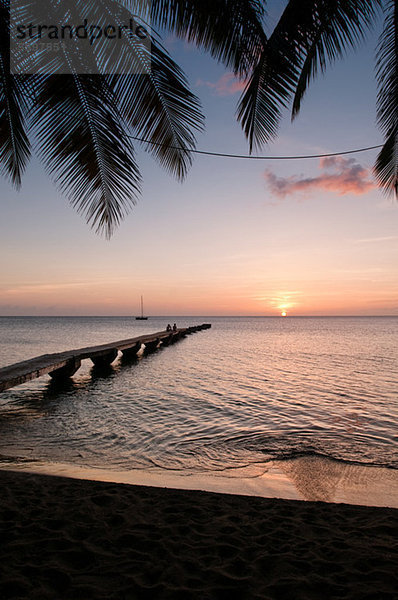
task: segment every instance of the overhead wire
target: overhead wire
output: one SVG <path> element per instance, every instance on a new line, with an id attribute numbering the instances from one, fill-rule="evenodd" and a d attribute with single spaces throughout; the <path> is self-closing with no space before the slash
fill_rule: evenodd
<path id="1" fill-rule="evenodd" d="M 126 137 L 155 146 L 161 146 L 169 149 L 180 150 L 189 153 L 218 157 L 252 160 L 299 160 L 308 159 L 323 158 L 347 155 L 378 149 L 383 147 L 383 144 L 350 150 L 329 153 L 306 155 L 296 155 L 288 156 L 284 155 L 280 156 L 258 156 L 234 154 L 193 149 L 189 150 L 181 147 L 163 144 L 146 139 L 130 135 L 127 135 Z"/>

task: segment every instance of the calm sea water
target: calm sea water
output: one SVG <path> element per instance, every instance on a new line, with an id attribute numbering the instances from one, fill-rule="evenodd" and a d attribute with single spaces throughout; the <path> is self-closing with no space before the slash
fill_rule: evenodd
<path id="1" fill-rule="evenodd" d="M 190 336 L 178 343 L 130 364 L 115 363 L 107 373 L 95 373 L 87 360 L 67 387 L 57 388 L 47 376 L 0 394 L 0 462 L 31 461 L 57 462 L 118 470 L 162 468 L 191 472 L 228 471 L 229 477 L 243 468 L 255 475 L 258 466 L 272 460 L 307 455 L 320 455 L 351 463 L 398 468 L 397 418 L 398 362 L 398 318 L 152 318 L 144 323 L 125 318 L 0 318 L 0 366 L 42 354 L 117 340 L 164 329 L 167 323 L 176 321 L 179 326 L 211 321 L 212 329 Z"/>

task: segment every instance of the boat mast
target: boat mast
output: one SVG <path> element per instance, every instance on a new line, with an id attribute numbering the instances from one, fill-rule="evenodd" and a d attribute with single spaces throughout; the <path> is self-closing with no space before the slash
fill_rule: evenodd
<path id="1" fill-rule="evenodd" d="M 143 317 L 143 297 L 141 294 L 141 317 Z"/>

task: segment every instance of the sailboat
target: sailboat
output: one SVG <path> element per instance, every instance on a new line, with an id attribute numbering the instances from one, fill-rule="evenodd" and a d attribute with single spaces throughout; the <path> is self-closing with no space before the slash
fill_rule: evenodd
<path id="1" fill-rule="evenodd" d="M 146 316 L 144 316 L 143 311 L 143 297 L 141 294 L 141 316 L 138 316 L 134 318 L 137 320 L 146 320 L 149 318 Z"/>

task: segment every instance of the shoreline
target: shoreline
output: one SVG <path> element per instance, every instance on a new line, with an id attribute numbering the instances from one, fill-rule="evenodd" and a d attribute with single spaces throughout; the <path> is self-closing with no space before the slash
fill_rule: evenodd
<path id="1" fill-rule="evenodd" d="M 0 597 L 5 600 L 109 600 L 166 600 L 274 600 L 291 597 L 295 600 L 374 598 L 396 600 L 398 587 L 396 530 L 398 526 L 398 511 L 394 509 L 252 497 L 237 495 L 127 485 L 2 470 L 0 474 L 1 496 Z"/>
<path id="2" fill-rule="evenodd" d="M 0 466 L 0 472 L 20 472 L 64 477 L 72 479 L 173 489 L 210 492 L 226 494 L 313 502 L 342 503 L 361 506 L 398 508 L 398 470 L 369 466 L 362 466 L 316 456 L 308 456 L 292 459 L 272 461 L 258 466 L 261 474 L 248 475 L 245 469 L 231 471 L 231 477 L 224 472 L 193 473 L 159 469 L 122 471 L 58 463 L 5 463 Z"/>

